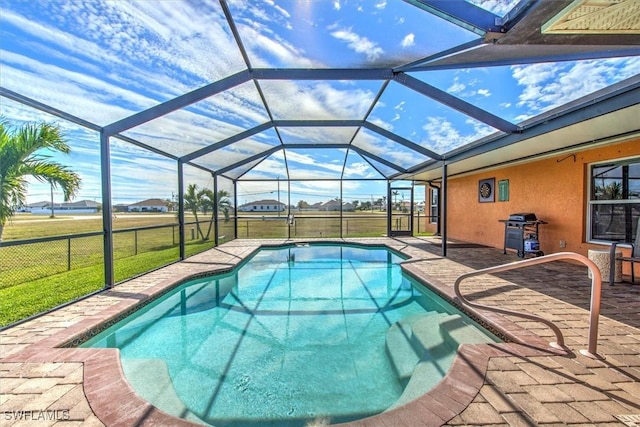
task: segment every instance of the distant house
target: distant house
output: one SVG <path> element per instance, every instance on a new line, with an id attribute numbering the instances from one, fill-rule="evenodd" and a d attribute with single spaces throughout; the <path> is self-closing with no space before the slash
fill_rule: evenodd
<path id="1" fill-rule="evenodd" d="M 148 199 L 143 201 L 128 205 L 127 209 L 129 213 L 130 212 L 168 212 L 168 207 L 169 203 L 167 201 L 160 199 Z"/>
<path id="2" fill-rule="evenodd" d="M 238 210 L 242 212 L 283 212 L 286 208 L 286 204 L 283 203 L 276 200 L 261 200 L 247 203 L 239 207 Z"/>
<path id="3" fill-rule="evenodd" d="M 331 200 L 324 203 L 319 207 L 319 210 L 324 211 L 339 211 L 342 209 L 343 212 L 353 212 L 355 209 L 354 205 L 350 203 L 343 203 L 338 200 Z"/>
<path id="4" fill-rule="evenodd" d="M 22 206 L 16 210 L 19 212 L 22 212 L 37 213 L 45 208 L 47 208 L 47 213 L 50 213 L 50 208 L 48 208 L 50 204 L 50 202 L 46 201 L 42 201 L 38 202 L 32 203 Z"/>
<path id="5" fill-rule="evenodd" d="M 55 215 L 74 214 L 87 214 L 96 213 L 101 209 L 101 204 L 97 202 L 89 200 L 84 200 L 75 202 L 54 203 L 53 208 Z M 32 203 L 21 209 L 24 212 L 30 212 L 33 214 L 44 214 L 51 215 L 51 202 L 42 201 L 40 202 Z"/>

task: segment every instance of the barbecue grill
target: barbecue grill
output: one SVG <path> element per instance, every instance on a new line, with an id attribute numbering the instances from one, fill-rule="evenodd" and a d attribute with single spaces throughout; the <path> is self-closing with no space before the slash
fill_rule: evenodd
<path id="1" fill-rule="evenodd" d="M 539 225 L 548 223 L 545 221 L 539 220 L 534 213 L 515 213 L 510 215 L 508 219 L 499 221 L 505 223 L 505 231 L 503 253 L 506 254 L 508 249 L 515 250 L 519 258 L 524 258 L 526 254 L 531 254 L 535 256 L 541 256 L 545 254 L 540 250 L 539 239 Z"/>

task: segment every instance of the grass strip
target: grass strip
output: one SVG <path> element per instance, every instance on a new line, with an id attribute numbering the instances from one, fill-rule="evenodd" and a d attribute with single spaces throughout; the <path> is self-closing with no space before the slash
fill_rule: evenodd
<path id="1" fill-rule="evenodd" d="M 20 284 L 0 290 L 0 328 L 26 318 L 46 311 L 65 303 L 71 302 L 88 294 L 104 288 L 104 270 L 102 264 L 75 269 L 66 272 Z M 143 253 L 135 256 L 119 259 L 114 262 L 114 275 L 117 283 L 138 275 L 171 263 L 178 260 L 179 252 L 177 248 L 169 248 L 162 250 Z M 212 243 L 207 242 L 188 246 L 188 253 L 193 254 L 212 247 Z"/>

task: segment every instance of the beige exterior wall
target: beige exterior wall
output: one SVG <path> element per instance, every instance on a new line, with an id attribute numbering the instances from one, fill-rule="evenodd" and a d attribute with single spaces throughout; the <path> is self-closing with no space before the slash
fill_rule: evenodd
<path id="1" fill-rule="evenodd" d="M 607 145 L 569 155 L 564 154 L 524 164 L 509 166 L 459 178 L 451 177 L 448 182 L 448 221 L 447 234 L 448 238 L 500 248 L 504 246 L 504 224 L 498 220 L 508 218 L 511 213 L 530 212 L 535 213 L 537 218 L 549 222 L 539 228 L 540 249 L 546 254 L 564 251 L 576 252 L 586 256 L 589 248 L 603 248 L 607 246 L 586 243 L 586 234 L 589 164 L 604 161 L 640 155 L 640 139 L 632 141 Z M 478 202 L 478 181 L 495 177 L 495 201 L 483 203 Z M 497 193 L 499 180 L 509 180 L 509 201 L 498 201 Z M 566 242 L 566 247 L 560 248 L 560 241 Z M 427 189 L 427 201 L 431 190 Z"/>

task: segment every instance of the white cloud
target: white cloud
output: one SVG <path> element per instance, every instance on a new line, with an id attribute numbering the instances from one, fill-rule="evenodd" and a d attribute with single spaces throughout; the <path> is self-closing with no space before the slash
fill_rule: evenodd
<path id="1" fill-rule="evenodd" d="M 333 5 L 334 9 L 339 11 L 340 9 L 341 11 L 341 4 L 339 0 L 334 0 Z"/>
<path id="2" fill-rule="evenodd" d="M 291 17 L 290 13 L 286 10 L 280 6 L 276 5 L 275 4 L 274 8 L 281 13 L 284 17 L 289 18 Z"/>
<path id="3" fill-rule="evenodd" d="M 479 89 L 477 92 L 477 94 L 487 97 L 491 96 L 491 94 L 489 90 L 487 89 Z"/>
<path id="4" fill-rule="evenodd" d="M 498 15 L 504 15 L 511 10 L 514 4 L 513 0 L 469 0 L 470 2 L 475 4 Z"/>
<path id="5" fill-rule="evenodd" d="M 307 58 L 303 52 L 279 37 L 264 31 L 259 27 L 243 25 L 239 25 L 239 29 L 242 33 L 245 46 L 252 61 L 252 65 L 256 67 L 281 67 L 283 64 L 289 67 L 310 68 L 319 65 Z"/>
<path id="6" fill-rule="evenodd" d="M 379 10 L 381 10 L 385 9 L 387 5 L 387 1 L 386 0 L 382 0 L 377 3 L 376 2 L 375 8 Z"/>
<path id="7" fill-rule="evenodd" d="M 74 72 L 53 65 L 47 64 L 10 52 L 2 51 L 3 64 L 2 69 L 2 78 L 4 86 L 39 101 L 100 125 L 104 125 L 130 115 L 133 111 L 121 107 L 112 101 L 116 99 L 126 100 L 129 105 L 135 105 L 142 109 L 150 107 L 154 101 L 142 95 L 110 84 L 86 74 Z"/>
<path id="8" fill-rule="evenodd" d="M 336 177 L 336 173 L 340 173 L 342 170 L 342 164 L 336 164 L 325 161 L 318 161 L 323 157 L 319 153 L 317 158 L 308 154 L 302 154 L 291 149 L 286 149 L 286 157 L 290 168 L 296 168 L 296 164 L 314 168 L 317 170 L 309 171 L 305 171 L 312 175 L 314 174 L 323 173 L 322 170 L 330 171 L 331 173 L 324 176 L 329 176 Z M 344 155 L 344 150 L 337 150 L 343 152 Z"/>
<path id="9" fill-rule="evenodd" d="M 369 117 L 368 120 L 369 122 L 389 131 L 393 131 L 394 127 L 393 125 L 385 121 L 381 118 L 377 117 Z"/>
<path id="10" fill-rule="evenodd" d="M 426 122 L 423 128 L 427 133 L 427 138 L 420 144 L 438 153 L 445 153 L 451 150 L 474 141 L 495 131 L 495 130 L 483 123 L 473 120 L 467 120 L 467 124 L 472 126 L 473 133 L 466 135 L 462 134 L 454 124 L 443 117 L 427 117 Z"/>
<path id="11" fill-rule="evenodd" d="M 405 167 L 416 164 L 416 160 L 420 155 L 408 149 L 400 149 L 396 143 L 381 136 L 373 132 L 364 132 L 360 131 L 354 141 L 354 145 L 381 158 L 385 159 L 397 165 Z"/>
<path id="12" fill-rule="evenodd" d="M 359 119 L 364 116 L 375 96 L 371 90 L 359 88 L 351 88 L 347 85 L 343 85 L 338 82 L 306 82 L 284 81 L 262 81 L 261 86 L 265 97 L 269 103 L 274 117 L 278 119 Z"/>
<path id="13" fill-rule="evenodd" d="M 25 46 L 65 62 L 63 67 L 34 60 L 13 52 L 3 51 L 3 82 L 8 81 L 26 95 L 55 106 L 62 100 L 70 106 L 64 110 L 99 124 L 105 124 L 183 93 L 241 67 L 243 63 L 229 59 L 228 53 L 238 52 L 234 42 L 217 23 L 184 6 L 171 12 L 172 20 L 166 21 L 166 15 L 161 13 L 167 2 L 160 3 L 158 12 L 146 2 L 136 3 L 135 20 L 132 5 L 127 2 L 90 3 L 81 8 L 80 3 L 61 3 L 61 9 L 70 15 L 64 15 L 50 4 L 50 13 L 66 25 L 65 30 L 55 28 L 9 11 L 3 11 L 2 20 L 28 33 L 34 41 Z M 170 43 L 164 39 L 173 37 Z"/>
<path id="14" fill-rule="evenodd" d="M 412 33 L 408 34 L 402 39 L 401 46 L 404 48 L 410 47 L 415 45 L 415 35 Z"/>
<path id="15" fill-rule="evenodd" d="M 378 59 L 384 52 L 384 51 L 377 43 L 357 34 L 349 29 L 335 30 L 330 34 L 337 39 L 346 42 L 349 47 L 357 53 L 366 55 L 368 61 L 372 62 Z"/>
<path id="16" fill-rule="evenodd" d="M 640 58 L 633 57 L 631 58 L 619 58 L 600 60 L 581 61 L 569 63 L 547 64 L 538 64 L 512 67 L 512 74 L 518 85 L 523 87 L 522 91 L 518 98 L 517 107 L 525 108 L 527 112 L 521 115 L 520 118 L 528 118 L 564 104 L 594 92 L 620 80 L 640 73 Z"/>
<path id="17" fill-rule="evenodd" d="M 369 164 L 365 162 L 354 162 L 346 166 L 344 172 L 345 177 L 352 178 L 372 178 L 381 177 L 378 173 L 373 170 Z"/>
<path id="18" fill-rule="evenodd" d="M 452 93 L 459 93 L 465 90 L 466 89 L 466 85 L 460 81 L 458 77 L 454 77 L 454 82 L 447 90 L 447 92 Z"/>

